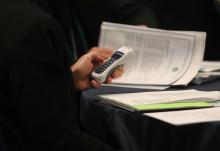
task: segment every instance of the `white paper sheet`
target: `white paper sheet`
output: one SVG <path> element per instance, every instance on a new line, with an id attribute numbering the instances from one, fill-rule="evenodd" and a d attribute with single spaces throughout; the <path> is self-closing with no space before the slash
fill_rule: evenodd
<path id="1" fill-rule="evenodd" d="M 213 108 L 208 108 L 200 109 L 188 110 L 176 111 L 162 112 L 148 113 L 144 113 L 143 115 L 152 117 L 168 123 L 175 125 L 183 125 L 199 123 L 209 122 L 220 121 L 220 107 L 215 107 Z"/>

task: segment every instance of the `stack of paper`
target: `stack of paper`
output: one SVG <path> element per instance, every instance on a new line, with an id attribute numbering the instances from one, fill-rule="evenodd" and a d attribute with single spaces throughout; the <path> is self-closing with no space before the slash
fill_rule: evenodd
<path id="1" fill-rule="evenodd" d="M 114 85 L 130 86 L 134 87 L 135 86 L 139 87 L 150 86 L 162 86 L 166 88 L 171 85 L 187 85 L 196 75 L 200 67 L 200 65 L 203 59 L 205 45 L 206 33 L 202 32 L 176 31 L 162 30 L 142 27 L 118 24 L 108 23 L 104 22 L 102 25 L 99 46 L 104 48 L 108 48 L 116 50 L 122 46 L 128 46 L 132 47 L 135 51 L 135 55 L 127 61 L 128 62 L 124 65 L 125 71 L 123 76 L 117 79 L 113 80 Z"/>
<path id="2" fill-rule="evenodd" d="M 139 111 L 141 112 L 152 111 L 171 110 L 182 109 L 197 108 L 212 107 L 216 106 L 216 101 L 217 103 L 220 98 L 220 92 L 218 91 L 207 91 L 187 90 L 184 90 L 180 91 L 169 91 L 147 92 L 133 93 L 113 94 L 109 94 L 99 95 L 100 101 L 103 103 L 114 105 L 128 110 L 135 111 Z"/>

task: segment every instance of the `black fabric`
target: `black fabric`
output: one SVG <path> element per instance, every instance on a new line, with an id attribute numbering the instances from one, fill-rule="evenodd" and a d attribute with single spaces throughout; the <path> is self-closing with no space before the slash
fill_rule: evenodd
<path id="1" fill-rule="evenodd" d="M 113 151 L 114 149 L 81 132 L 79 125 L 77 112 L 76 97 L 73 87 L 72 74 L 69 67 L 66 38 L 64 29 L 55 18 L 48 14 L 51 10 L 43 7 L 38 3 L 34 3 L 24 0 L 2 0 L 0 3 L 0 89 L 0 128 L 4 134 L 6 150 L 37 151 L 41 150 L 52 151 L 68 151 L 72 150 L 77 151 L 100 150 Z M 43 6 L 48 6 L 45 2 Z"/>
<path id="2" fill-rule="evenodd" d="M 152 11 L 146 6 L 138 4 L 136 1 L 132 0 L 73 0 L 74 6 L 76 6 L 75 9 L 76 14 L 78 17 L 83 29 L 87 39 L 88 45 L 89 47 L 96 46 L 97 46 L 99 33 L 100 29 L 100 26 L 103 20 L 104 21 L 113 22 L 126 24 L 141 25 L 146 25 L 150 27 L 157 27 L 157 22 Z"/>

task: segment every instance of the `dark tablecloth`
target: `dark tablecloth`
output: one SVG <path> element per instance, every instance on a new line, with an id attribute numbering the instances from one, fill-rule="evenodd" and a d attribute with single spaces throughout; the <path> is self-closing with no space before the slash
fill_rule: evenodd
<path id="1" fill-rule="evenodd" d="M 139 89 L 124 88 L 108 87 L 103 87 L 99 89 L 91 89 L 86 91 L 82 93 L 80 105 L 80 117 L 81 123 L 85 131 L 105 142 L 110 144 L 124 151 L 220 151 L 220 122 L 213 122 L 194 124 L 190 125 L 176 126 L 168 124 L 159 120 L 144 116 L 137 112 L 132 112 L 128 111 L 112 106 L 100 103 L 97 98 L 97 94 L 117 93 L 130 92 L 141 92 L 147 90 Z M 209 83 L 197 86 L 193 85 L 186 87 L 179 87 L 171 88 L 171 90 L 178 89 L 189 89 L 193 88 L 199 90 L 220 90 L 220 80 Z"/>

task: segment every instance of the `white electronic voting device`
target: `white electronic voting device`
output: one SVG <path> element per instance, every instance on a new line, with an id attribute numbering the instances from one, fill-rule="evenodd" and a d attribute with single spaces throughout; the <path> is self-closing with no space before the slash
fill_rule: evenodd
<path id="1" fill-rule="evenodd" d="M 111 57 L 107 59 L 104 63 L 95 69 L 92 73 L 92 78 L 95 79 L 98 83 L 102 83 L 105 82 L 106 78 L 119 66 L 124 64 L 129 56 L 130 56 L 134 53 L 132 48 L 125 46 L 123 46 L 113 53 Z"/>

